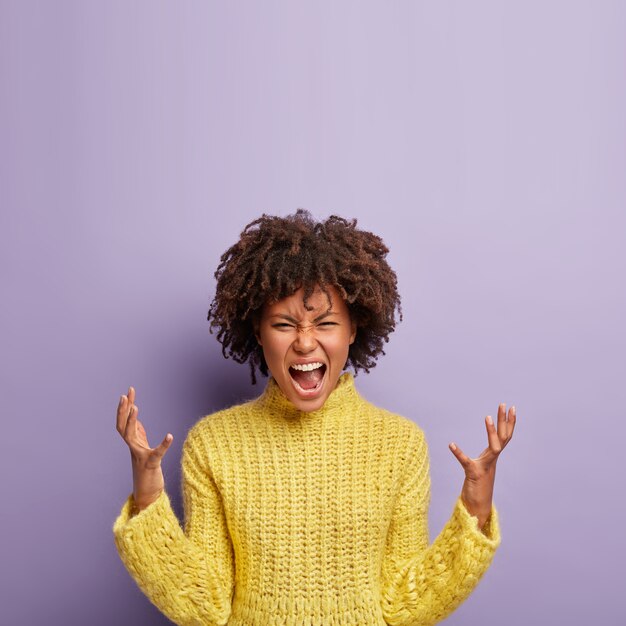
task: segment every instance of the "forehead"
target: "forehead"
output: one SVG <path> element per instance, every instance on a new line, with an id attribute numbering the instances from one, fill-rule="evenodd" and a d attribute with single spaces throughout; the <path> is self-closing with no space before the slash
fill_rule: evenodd
<path id="1" fill-rule="evenodd" d="M 341 313 L 347 312 L 347 306 L 335 286 L 327 286 L 328 296 L 318 285 L 307 300 L 308 310 L 304 304 L 304 289 L 300 289 L 290 296 L 274 302 L 267 302 L 264 307 L 264 313 L 269 316 L 276 313 L 295 314 L 302 316 L 319 314 L 327 311 L 332 308 L 332 312 Z M 329 296 L 331 300 L 329 303 Z"/>

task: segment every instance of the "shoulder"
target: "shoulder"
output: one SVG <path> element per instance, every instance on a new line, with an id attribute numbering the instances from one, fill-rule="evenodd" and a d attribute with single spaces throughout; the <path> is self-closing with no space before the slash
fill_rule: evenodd
<path id="1" fill-rule="evenodd" d="M 368 401 L 363 399 L 364 406 L 370 418 L 379 423 L 381 430 L 389 437 L 404 443 L 401 447 L 405 449 L 409 454 L 412 452 L 425 452 L 427 448 L 427 444 L 425 432 L 421 426 L 411 419 L 407 417 L 377 406 Z"/>
<path id="2" fill-rule="evenodd" d="M 241 433 L 242 423 L 250 413 L 255 401 L 251 400 L 202 416 L 187 432 L 183 446 L 183 460 L 191 459 L 201 463 L 207 461 L 211 462 L 229 442 L 236 441 Z"/>
<path id="3" fill-rule="evenodd" d="M 230 430 L 236 427 L 238 423 L 248 415 L 249 415 L 254 406 L 256 400 L 250 400 L 203 416 L 190 428 L 187 434 L 187 439 L 207 438 L 219 431 L 224 430 Z"/>
<path id="4" fill-rule="evenodd" d="M 230 458 L 230 443 L 237 441 L 240 433 L 238 421 L 245 418 L 249 413 L 252 401 L 243 403 L 202 416 L 188 431 L 182 447 L 182 456 L 181 460 L 183 473 L 195 467 L 212 476 L 216 476 L 216 470 L 226 459 Z"/>
<path id="5" fill-rule="evenodd" d="M 401 434 L 416 436 L 423 436 L 425 431 L 413 420 L 405 416 L 375 405 L 362 397 L 362 402 L 366 412 L 374 419 L 383 422 L 389 429 L 394 430 Z"/>

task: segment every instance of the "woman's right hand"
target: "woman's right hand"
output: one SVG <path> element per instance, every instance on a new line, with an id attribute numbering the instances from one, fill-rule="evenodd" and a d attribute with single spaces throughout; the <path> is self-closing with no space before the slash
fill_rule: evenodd
<path id="1" fill-rule="evenodd" d="M 131 385 L 127 395 L 122 395 L 119 402 L 117 412 L 117 430 L 120 434 L 130 449 L 133 477 L 133 492 L 135 507 L 137 511 L 143 510 L 157 499 L 164 489 L 164 480 L 161 465 L 161 460 L 168 449 L 174 438 L 169 432 L 157 448 L 150 448 L 145 430 L 141 422 L 137 419 L 138 407 L 134 404 L 135 396 L 135 390 Z"/>

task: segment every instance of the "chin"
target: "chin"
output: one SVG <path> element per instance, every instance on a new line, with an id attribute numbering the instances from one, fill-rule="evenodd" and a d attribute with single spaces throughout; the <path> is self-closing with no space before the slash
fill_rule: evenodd
<path id="1" fill-rule="evenodd" d="M 338 377 L 333 381 L 327 368 L 324 366 L 324 374 L 322 379 L 315 389 L 308 392 L 300 388 L 288 372 L 283 378 L 281 387 L 284 394 L 294 406 L 297 409 L 304 412 L 311 412 L 322 408 L 330 394 L 338 382 Z"/>
<path id="2" fill-rule="evenodd" d="M 327 398 L 327 394 L 314 399 L 303 399 L 298 397 L 294 398 L 290 398 L 290 400 L 295 407 L 299 410 L 305 412 L 310 412 L 315 411 L 323 407 Z"/>

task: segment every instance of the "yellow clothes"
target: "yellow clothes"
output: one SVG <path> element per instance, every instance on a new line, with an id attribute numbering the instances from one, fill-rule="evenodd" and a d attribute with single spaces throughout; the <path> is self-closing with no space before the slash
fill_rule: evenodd
<path id="1" fill-rule="evenodd" d="M 372 405 L 357 393 L 352 375 L 345 372 L 322 408 L 309 413 L 296 410 L 271 377 L 261 397 L 202 418 L 189 430 L 182 452 L 182 480 L 185 520 L 183 531 L 165 493 L 143 511 L 131 517 L 132 494 L 112 527 L 118 551 L 130 574 L 150 600 L 176 624 L 187 625 L 269 626 L 274 625 L 431 626 L 446 617 L 468 597 L 490 564 L 501 539 L 495 506 L 483 532 L 458 497 L 451 517 L 433 543 L 429 545 L 427 514 L 430 498 L 429 456 L 423 431 L 410 420 Z"/>

